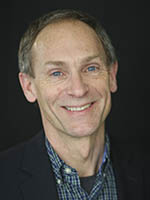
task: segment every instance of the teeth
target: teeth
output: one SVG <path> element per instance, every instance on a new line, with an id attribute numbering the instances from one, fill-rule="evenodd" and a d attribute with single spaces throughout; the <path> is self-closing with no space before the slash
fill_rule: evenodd
<path id="1" fill-rule="evenodd" d="M 86 109 L 91 106 L 91 104 L 87 104 L 87 105 L 80 107 L 66 107 L 67 110 L 72 111 L 82 111 Z"/>

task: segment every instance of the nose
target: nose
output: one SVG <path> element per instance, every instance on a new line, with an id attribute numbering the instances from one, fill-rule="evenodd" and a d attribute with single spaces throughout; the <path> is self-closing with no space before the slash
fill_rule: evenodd
<path id="1" fill-rule="evenodd" d="M 75 73 L 77 74 L 72 75 L 69 81 L 67 88 L 67 94 L 73 97 L 73 96 L 78 98 L 82 97 L 86 95 L 89 89 L 87 84 L 83 81 L 83 79 L 79 73 Z"/>

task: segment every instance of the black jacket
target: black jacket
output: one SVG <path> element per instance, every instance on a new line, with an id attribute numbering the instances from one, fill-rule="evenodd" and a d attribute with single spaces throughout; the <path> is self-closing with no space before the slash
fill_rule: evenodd
<path id="1" fill-rule="evenodd" d="M 55 179 L 45 146 L 44 134 L 42 130 L 40 133 L 39 133 L 27 142 L 11 149 L 0 154 L 0 199 L 3 200 L 58 200 L 58 196 L 57 192 Z M 140 156 L 126 155 L 122 153 L 117 147 L 117 145 L 111 144 L 111 157 L 115 174 L 117 187 L 118 196 L 118 200 L 146 200 L 150 199 L 149 195 L 148 186 L 148 175 L 144 175 L 144 169 L 143 164 L 144 160 L 141 165 L 139 159 Z"/>

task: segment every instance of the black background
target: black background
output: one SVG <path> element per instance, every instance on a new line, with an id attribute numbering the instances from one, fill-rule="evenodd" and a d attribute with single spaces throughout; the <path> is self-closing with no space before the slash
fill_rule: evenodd
<path id="1" fill-rule="evenodd" d="M 5 80 L 4 85 L 8 85 L 7 90 L 7 109 L 4 114 L 5 128 L 1 130 L 0 141 L 0 151 L 26 140 L 35 134 L 41 127 L 41 121 L 38 109 L 33 105 L 27 102 L 22 92 L 18 79 L 18 67 L 17 54 L 19 42 L 22 35 L 30 22 L 43 14 L 56 9 L 67 8 L 80 9 L 89 13 L 99 19 L 112 39 L 112 42 L 116 49 L 119 64 L 118 81 L 118 91 L 112 97 L 112 110 L 107 121 L 107 128 L 109 132 L 119 143 L 126 144 L 127 149 L 130 144 L 137 143 L 145 151 L 149 150 L 149 99 L 150 84 L 149 83 L 150 78 L 149 69 L 149 45 L 148 40 L 149 16 L 148 5 L 146 5 L 144 1 L 113 1 L 109 0 L 97 1 L 56 1 L 47 1 L 42 0 L 34 1 L 27 1 L 14 0 L 10 4 L 3 7 L 3 14 L 4 36 L 2 39 L 4 43 L 3 50 L 3 58 L 4 60 L 1 67 L 5 66 L 7 70 L 7 84 Z M 0 97 L 5 101 L 5 96 L 2 92 Z"/>

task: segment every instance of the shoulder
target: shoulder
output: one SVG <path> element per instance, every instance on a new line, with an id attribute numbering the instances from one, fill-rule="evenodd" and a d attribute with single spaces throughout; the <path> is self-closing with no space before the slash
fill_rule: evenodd
<path id="1" fill-rule="evenodd" d="M 129 172 L 130 171 L 135 174 L 143 174 L 149 159 L 148 157 L 142 149 L 140 144 L 139 143 L 129 142 L 125 142 L 114 140 L 111 139 L 111 158 L 114 165 L 117 168 L 124 173 L 128 174 Z"/>
<path id="2" fill-rule="evenodd" d="M 2 197 L 8 199 L 12 196 L 18 197 L 19 193 L 18 191 L 19 179 L 17 178 L 18 176 L 18 169 L 20 168 L 22 159 L 25 146 L 26 146 L 25 143 L 24 144 L 20 144 L 7 150 L 0 153 L 0 188 L 2 189 L 1 192 Z"/>
<path id="3" fill-rule="evenodd" d="M 0 153 L 0 180 L 1 196 L 5 199 L 9 199 L 13 198 L 18 199 L 22 199 L 21 197 L 22 195 L 20 191 L 20 186 L 29 176 L 29 175 L 25 170 L 24 166 L 24 162 L 27 158 L 27 164 L 31 164 L 34 163 L 36 158 L 38 158 L 39 152 L 38 152 L 41 147 L 40 145 L 44 143 L 44 136 L 43 132 L 40 132 L 27 141 Z"/>
<path id="4" fill-rule="evenodd" d="M 121 183 L 125 184 L 126 192 L 126 194 L 132 193 L 140 196 L 142 193 L 142 199 L 149 199 L 150 193 L 149 187 L 150 171 L 150 158 L 148 149 L 143 150 L 147 148 L 143 148 L 142 144 L 138 143 L 130 142 L 129 143 L 125 142 L 121 142 L 114 139 L 113 141 L 111 138 L 111 156 L 115 173 L 120 181 L 119 183 Z M 135 191 L 134 193 L 132 192 Z"/>
<path id="5" fill-rule="evenodd" d="M 110 142 L 111 150 L 112 154 L 116 156 L 119 160 L 132 160 L 134 162 L 138 161 L 139 163 L 139 158 L 143 157 L 144 156 L 144 152 L 141 147 L 141 146 L 137 141 L 137 143 L 133 141 L 122 141 L 116 138 L 110 137 Z"/>
<path id="6" fill-rule="evenodd" d="M 0 173 L 4 173 L 3 174 L 7 173 L 14 174 L 15 172 L 20 166 L 24 156 L 24 151 L 25 153 L 26 149 L 30 150 L 28 152 L 32 151 L 33 148 L 34 150 L 34 146 L 37 145 L 38 142 L 41 138 L 42 133 L 40 132 L 28 140 L 8 149 L 4 151 L 0 152 Z M 12 172 L 14 173 L 11 173 Z"/>
<path id="7" fill-rule="evenodd" d="M 0 155 L 0 174 L 2 169 L 6 171 L 8 169 L 6 168 L 11 168 L 11 169 L 18 165 L 19 165 L 20 159 L 23 155 L 23 152 L 26 145 L 25 141 L 24 143 L 22 143 L 16 146 L 10 148 L 6 150 L 1 152 Z"/>

